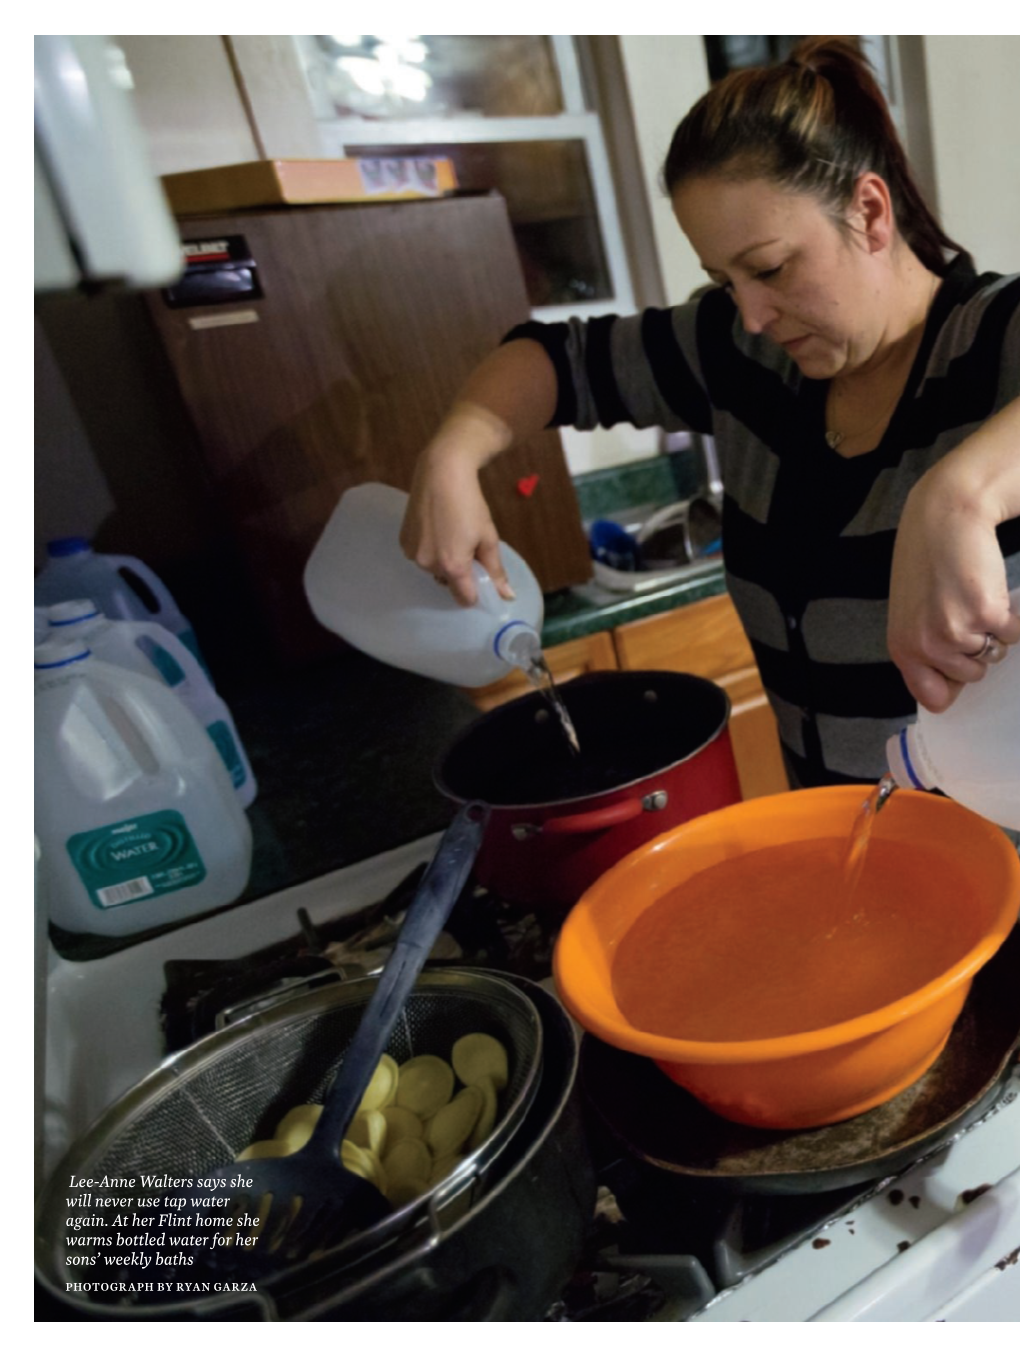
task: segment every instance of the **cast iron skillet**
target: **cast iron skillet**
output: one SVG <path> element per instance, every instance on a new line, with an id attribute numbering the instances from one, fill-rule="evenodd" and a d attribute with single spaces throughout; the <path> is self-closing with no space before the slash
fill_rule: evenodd
<path id="1" fill-rule="evenodd" d="M 997 1099 L 1014 1063 L 1020 1060 L 1020 924 L 975 978 L 967 1001 L 938 1060 L 915 1084 L 882 1106 L 840 1123 L 809 1130 L 765 1130 L 739 1125 L 719 1117 L 666 1077 L 651 1060 L 616 1049 L 586 1034 L 581 1049 L 580 1078 L 585 1099 L 614 1142 L 645 1163 L 694 1185 L 730 1193 L 797 1194 L 843 1189 L 894 1174 L 950 1140 L 955 1133 L 981 1116 Z"/>

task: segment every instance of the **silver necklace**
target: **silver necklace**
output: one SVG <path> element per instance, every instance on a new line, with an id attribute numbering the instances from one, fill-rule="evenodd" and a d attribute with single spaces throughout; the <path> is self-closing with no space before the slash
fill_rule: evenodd
<path id="1" fill-rule="evenodd" d="M 891 408 L 887 407 L 882 412 L 877 419 L 865 428 L 850 434 L 848 432 L 835 429 L 825 429 L 825 441 L 832 451 L 837 451 L 841 443 L 847 438 L 857 439 L 867 434 L 878 425 Z"/>

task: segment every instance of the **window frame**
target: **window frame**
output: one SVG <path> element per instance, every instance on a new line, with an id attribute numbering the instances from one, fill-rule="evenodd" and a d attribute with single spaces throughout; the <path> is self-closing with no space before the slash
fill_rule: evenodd
<path id="1" fill-rule="evenodd" d="M 369 120 L 329 116 L 323 100 L 307 73 L 307 49 L 304 37 L 293 38 L 325 155 L 344 157 L 349 147 L 398 144 L 411 146 L 441 143 L 478 144 L 508 142 L 575 141 L 583 144 L 610 285 L 610 296 L 593 301 L 531 308 L 532 318 L 546 322 L 564 321 L 572 317 L 587 318 L 613 313 L 628 314 L 636 310 L 634 292 L 616 200 L 616 191 L 601 122 L 586 93 L 574 37 L 567 35 L 548 35 L 565 106 L 562 113 L 536 116 L 495 117 L 456 115 L 440 118 Z"/>

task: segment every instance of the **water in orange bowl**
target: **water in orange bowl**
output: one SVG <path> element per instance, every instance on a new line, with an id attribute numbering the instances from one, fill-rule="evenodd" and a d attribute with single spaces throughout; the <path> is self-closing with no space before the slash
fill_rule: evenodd
<path id="1" fill-rule="evenodd" d="M 933 876 L 929 851 L 909 844 L 872 840 L 852 894 L 845 875 L 846 840 L 832 837 L 776 845 L 750 852 L 705 869 L 653 903 L 624 934 L 611 965 L 615 1001 L 632 1026 L 649 1034 L 709 1042 L 752 1040 L 818 1030 L 873 1011 L 906 996 L 953 967 L 978 942 L 974 924 L 960 907 L 971 889 L 968 877 L 947 860 Z"/>

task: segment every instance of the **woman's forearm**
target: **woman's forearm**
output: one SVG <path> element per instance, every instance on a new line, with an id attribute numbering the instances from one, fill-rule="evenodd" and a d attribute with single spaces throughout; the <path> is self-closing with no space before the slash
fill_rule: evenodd
<path id="1" fill-rule="evenodd" d="M 457 399 L 426 449 L 426 458 L 457 457 L 472 461 L 479 469 L 510 446 L 543 430 L 553 417 L 557 399 L 557 382 L 555 369 L 544 348 L 535 340 L 519 339 L 502 346 L 487 357 L 472 374 L 458 394 Z"/>
<path id="2" fill-rule="evenodd" d="M 470 377 L 447 416 L 418 459 L 401 537 L 405 554 L 448 586 L 459 603 L 472 604 L 477 592 L 471 564 L 477 559 L 489 574 L 502 595 L 513 597 L 499 553 L 498 535 L 479 483 L 480 470 L 508 447 L 546 428 L 554 413 L 557 399 L 556 371 L 544 348 L 534 340 L 522 339 L 508 343 L 488 357 Z"/>
<path id="3" fill-rule="evenodd" d="M 993 526 L 1020 515 L 1020 398 L 998 412 L 938 463 L 928 475 L 946 516 L 973 516 Z"/>
<path id="4" fill-rule="evenodd" d="M 949 706 L 964 683 L 980 680 L 987 669 L 976 657 L 989 633 L 1012 645 L 1020 641 L 1020 621 L 1011 611 L 1003 559 L 996 535 L 998 525 L 1020 514 L 1020 401 L 1015 401 L 986 422 L 921 478 L 908 496 L 899 525 L 893 557 L 889 615 L 889 650 L 917 701 L 936 712 Z"/>

